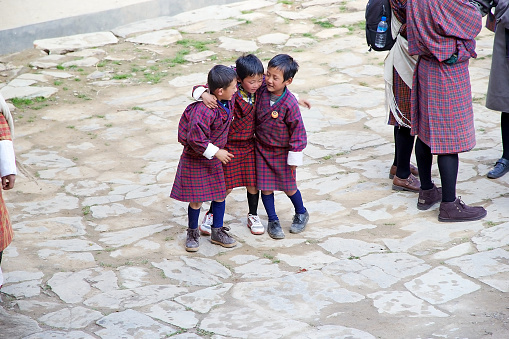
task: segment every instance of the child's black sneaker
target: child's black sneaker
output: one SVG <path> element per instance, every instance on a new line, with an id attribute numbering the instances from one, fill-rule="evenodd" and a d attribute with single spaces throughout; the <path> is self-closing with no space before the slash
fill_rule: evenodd
<path id="1" fill-rule="evenodd" d="M 281 239 L 285 238 L 284 232 L 283 231 L 280 225 L 280 221 L 278 220 L 274 220 L 276 221 L 269 221 L 268 223 L 267 232 L 271 238 L 276 239 Z"/>
<path id="2" fill-rule="evenodd" d="M 303 232 L 309 220 L 309 214 L 307 210 L 304 214 L 298 214 L 298 213 L 294 215 L 292 224 L 290 228 L 290 233 L 298 233 Z"/>

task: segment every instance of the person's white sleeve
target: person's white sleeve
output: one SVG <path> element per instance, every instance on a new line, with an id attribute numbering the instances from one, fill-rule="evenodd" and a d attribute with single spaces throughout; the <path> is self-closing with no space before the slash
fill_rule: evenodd
<path id="1" fill-rule="evenodd" d="M 198 101 L 202 100 L 201 97 L 202 94 L 207 91 L 207 88 L 205 87 L 200 86 L 200 87 L 195 88 L 192 94 L 193 98 Z"/>
<path id="2" fill-rule="evenodd" d="M 289 151 L 288 156 L 287 164 L 290 166 L 301 166 L 303 163 L 303 152 L 295 152 Z"/>
<path id="3" fill-rule="evenodd" d="M 15 160 L 15 156 L 13 144 L 12 140 L 2 140 L 0 143 L 0 178 L 11 174 L 17 175 Z"/>
<path id="4" fill-rule="evenodd" d="M 219 148 L 211 143 L 209 143 L 204 153 L 203 154 L 208 160 L 212 159 L 217 152 L 218 152 Z"/>

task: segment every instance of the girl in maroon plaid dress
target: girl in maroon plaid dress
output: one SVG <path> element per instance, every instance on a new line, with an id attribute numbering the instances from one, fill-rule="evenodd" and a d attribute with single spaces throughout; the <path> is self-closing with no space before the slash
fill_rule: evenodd
<path id="1" fill-rule="evenodd" d="M 267 232 L 273 239 L 281 239 L 285 237 L 275 210 L 274 195 L 275 190 L 284 191 L 291 200 L 295 208 L 295 214 L 290 229 L 290 233 L 298 233 L 303 231 L 309 219 L 309 214 L 303 204 L 301 194 L 297 187 L 295 173 L 296 167 L 302 164 L 303 156 L 302 152 L 307 144 L 307 138 L 297 99 L 286 87 L 291 84 L 298 69 L 298 64 L 291 56 L 284 54 L 278 54 L 269 61 L 264 85 L 259 89 L 256 105 L 256 112 L 255 131 L 257 141 L 255 145 L 256 153 L 257 186 L 262 192 L 262 200 L 268 216 L 268 223 Z"/>
<path id="2" fill-rule="evenodd" d="M 390 111 L 389 120 L 389 124 L 394 126 L 394 137 L 395 143 L 394 158 L 388 178 L 393 179 L 392 189 L 419 192 L 420 182 L 417 178 L 418 174 L 417 168 L 409 163 L 414 145 L 414 137 L 410 132 L 411 123 L 410 110 L 410 95 L 413 70 L 415 66 L 416 60 L 408 54 L 408 43 L 407 38 L 406 15 L 407 0 L 390 0 L 390 4 L 394 15 L 392 16 L 393 34 L 397 32 L 397 38 L 396 42 L 385 60 L 385 69 L 386 103 Z M 394 30 L 397 26 L 400 30 Z"/>
<path id="3" fill-rule="evenodd" d="M 407 28 L 410 54 L 420 56 L 414 73 L 411 97 L 411 108 L 412 134 L 418 136 L 415 149 L 421 184 L 417 206 L 421 209 L 428 209 L 437 202 L 441 201 L 438 221 L 464 221 L 477 220 L 486 216 L 487 212 L 483 207 L 473 207 L 465 205 L 456 195 L 456 185 L 458 169 L 458 153 L 471 150 L 475 145 L 475 134 L 471 90 L 468 66 L 470 57 L 476 57 L 475 48 L 475 38 L 482 29 L 482 17 L 478 9 L 466 0 L 445 1 L 441 0 L 409 0 L 407 8 Z M 432 154 L 438 154 L 437 161 L 441 177 L 442 193 L 431 181 Z"/>
<path id="4" fill-rule="evenodd" d="M 10 244 L 13 238 L 13 231 L 8 212 L 2 196 L 1 190 L 9 190 L 13 188 L 17 171 L 16 170 L 15 156 L 14 151 L 11 132 L 13 131 L 13 121 L 8 107 L 0 93 L 0 174 L 1 180 L 0 197 L 0 262 L 1 264 L 3 250 Z M 3 283 L 3 277 L 1 267 L 0 269 L 0 288 Z"/>
<path id="5" fill-rule="evenodd" d="M 205 201 L 212 201 L 212 209 L 215 217 L 211 232 L 211 242 L 226 247 L 232 247 L 236 245 L 236 241 L 225 232 L 229 229 L 223 226 L 226 190 L 222 165 L 228 163 L 234 155 L 224 149 L 226 142 L 229 127 L 233 117 L 232 113 L 233 107 L 231 99 L 237 90 L 236 83 L 236 74 L 234 70 L 222 65 L 216 65 L 209 71 L 207 84 L 210 90 L 218 100 L 218 108 L 210 109 L 202 102 L 196 102 L 189 105 L 184 112 L 180 120 L 178 130 L 178 140 L 184 146 L 170 197 L 180 201 L 189 202 L 188 211 L 188 226 L 185 250 L 193 252 L 199 249 L 199 237 L 198 222 L 201 205 Z"/>
<path id="6" fill-rule="evenodd" d="M 259 235 L 264 233 L 265 229 L 257 214 L 259 196 L 259 192 L 256 186 L 256 171 L 254 147 L 254 106 L 257 91 L 263 83 L 264 68 L 262 63 L 253 53 L 239 57 L 236 61 L 235 69 L 237 74 L 237 92 L 232 99 L 234 103 L 233 120 L 231 124 L 225 149 L 235 156 L 232 160 L 223 166 L 227 195 L 236 187 L 246 187 L 249 212 L 247 216 L 247 225 L 250 229 L 252 234 Z M 206 86 L 196 86 L 193 90 L 193 97 L 197 100 L 201 98 L 207 107 L 212 108 L 217 107 L 217 101 L 214 95 L 206 92 Z M 209 210 L 199 228 L 202 234 L 210 234 L 210 225 L 213 221 L 213 212 Z"/>

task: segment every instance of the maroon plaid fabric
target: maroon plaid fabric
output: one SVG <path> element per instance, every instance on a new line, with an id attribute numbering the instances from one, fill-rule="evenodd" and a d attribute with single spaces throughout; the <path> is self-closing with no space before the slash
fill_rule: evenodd
<path id="1" fill-rule="evenodd" d="M 395 68 L 393 68 L 393 91 L 396 102 L 401 112 L 406 119 L 404 121 L 411 121 L 410 106 L 410 94 L 411 90 L 401 78 Z M 389 0 L 395 17 L 402 23 L 400 30 L 400 35 L 407 39 L 406 9 L 407 5 L 407 0 Z M 396 126 L 398 124 L 393 115 L 392 110 L 389 116 L 388 124 Z"/>
<path id="2" fill-rule="evenodd" d="M 394 15 L 402 25 L 399 32 L 406 40 L 407 36 L 406 14 L 407 1 L 408 0 L 390 0 L 390 4 L 393 11 Z"/>
<path id="3" fill-rule="evenodd" d="M 234 158 L 228 164 L 223 166 L 224 170 L 225 180 L 227 189 L 238 187 L 252 186 L 256 186 L 256 171 L 254 147 L 254 129 L 255 107 L 244 100 L 238 90 L 234 97 L 234 119 L 231 124 L 227 142 L 225 149 L 234 154 Z"/>
<path id="4" fill-rule="evenodd" d="M 407 8 L 407 24 L 409 47 L 410 54 L 420 56 L 413 78 L 413 88 L 411 92 L 411 105 L 412 135 L 418 135 L 420 139 L 430 147 L 433 154 L 447 154 L 463 152 L 472 149 L 475 145 L 475 134 L 470 81 L 468 67 L 468 59 L 476 56 L 474 39 L 481 30 L 482 26 L 482 17 L 478 10 L 469 4 L 467 0 L 450 1 L 432 0 L 409 0 Z M 458 62 L 452 65 L 443 62 L 454 54 L 458 54 Z"/>
<path id="5" fill-rule="evenodd" d="M 229 128 L 232 118 L 233 104 L 229 103 L 230 113 L 220 106 L 213 110 L 208 108 L 201 102 L 195 102 L 188 106 L 181 117 L 179 125 L 178 140 L 184 147 L 183 153 L 180 159 L 170 197 L 180 201 L 191 202 L 200 202 L 225 199 L 226 191 L 222 163 L 216 158 L 208 159 L 202 155 L 210 142 L 220 148 L 225 148 Z"/>
<path id="6" fill-rule="evenodd" d="M 290 91 L 286 90 L 277 102 L 272 107 L 270 104 L 270 95 L 264 83 L 259 91 L 256 103 L 256 155 L 257 187 L 262 190 L 272 190 L 287 191 L 297 189 L 295 174 L 287 164 L 288 151 L 298 152 L 302 151 L 307 145 L 307 137 L 297 100 Z M 277 117 L 273 117 L 272 112 L 277 112 Z"/>

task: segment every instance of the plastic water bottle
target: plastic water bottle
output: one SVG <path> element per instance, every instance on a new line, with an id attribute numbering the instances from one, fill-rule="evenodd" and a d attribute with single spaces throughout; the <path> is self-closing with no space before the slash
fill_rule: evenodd
<path id="1" fill-rule="evenodd" d="M 381 20 L 379 23 L 377 27 L 377 31 L 375 39 L 375 47 L 379 48 L 383 48 L 385 46 L 386 42 L 386 34 L 388 27 L 387 21 L 385 16 L 382 16 Z"/>

